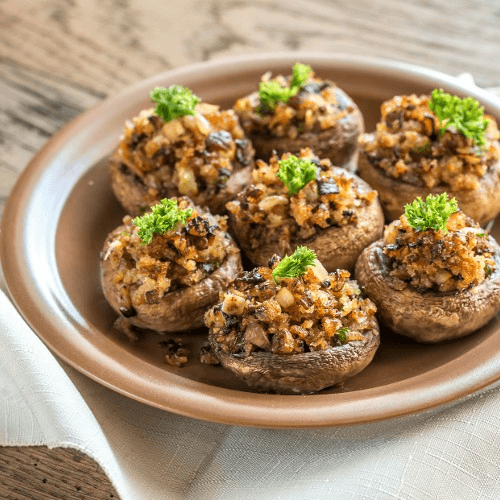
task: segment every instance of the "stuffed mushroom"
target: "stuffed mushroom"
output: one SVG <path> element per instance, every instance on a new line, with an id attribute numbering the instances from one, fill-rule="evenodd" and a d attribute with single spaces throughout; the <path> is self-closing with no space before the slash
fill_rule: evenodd
<path id="1" fill-rule="evenodd" d="M 223 213 L 225 203 L 234 197 L 248 182 L 253 161 L 254 151 L 239 124 L 238 118 L 232 110 L 221 111 L 218 106 L 203 103 L 186 88 L 173 86 L 167 89 L 157 88 L 150 95 L 158 103 L 155 109 L 144 110 L 130 122 L 127 122 L 119 145 L 109 164 L 112 187 L 117 199 L 129 214 L 138 215 L 146 208 L 159 202 L 162 198 L 182 195 L 189 196 L 197 205 L 209 207 L 212 213 Z"/>
<path id="2" fill-rule="evenodd" d="M 352 270 L 361 251 L 372 242 L 381 237 L 384 225 L 383 213 L 374 190 L 358 177 L 342 168 L 334 167 L 328 159 L 319 160 L 309 149 L 304 149 L 299 156 L 284 154 L 280 159 L 275 155 L 267 163 L 258 159 L 252 174 L 254 182 L 227 205 L 230 218 L 230 228 L 244 252 L 255 265 L 264 266 L 273 254 L 284 256 L 293 252 L 297 246 L 305 244 L 314 251 L 329 272 L 338 268 Z"/>
<path id="3" fill-rule="evenodd" d="M 356 165 L 357 139 L 364 129 L 362 114 L 352 99 L 332 82 L 316 77 L 309 66 L 297 63 L 293 68 L 293 74 L 288 77 L 280 76 L 270 81 L 270 73 L 264 74 L 258 91 L 238 100 L 233 107 L 239 117 L 243 128 L 254 144 L 257 158 L 267 161 L 274 151 L 281 155 L 286 152 L 298 153 L 302 148 L 311 147 L 319 157 L 329 158 L 335 165 L 345 166 L 354 172 Z"/>
<path id="4" fill-rule="evenodd" d="M 498 194 L 500 187 L 500 156 L 499 131 L 493 118 L 483 116 L 483 108 L 472 98 L 462 99 L 445 93 L 441 90 L 434 90 L 431 97 L 411 95 L 393 98 L 382 105 L 381 112 L 382 116 L 375 133 L 361 135 L 358 170 L 358 174 L 379 192 L 380 199 L 387 221 L 396 220 L 403 211 L 404 206 L 417 197 L 425 198 L 429 194 L 439 194 L 446 192 L 455 197 L 463 211 L 483 226 L 500 212 L 500 198 Z"/>
<path id="5" fill-rule="evenodd" d="M 370 300 L 362 297 L 356 282 L 349 279 L 348 271 L 338 270 L 329 274 L 308 248 L 300 247 L 293 255 L 282 260 L 275 255 L 269 263 L 270 267 L 261 267 L 238 275 L 228 291 L 220 293 L 220 302 L 207 312 L 205 321 L 209 330 L 209 340 L 213 351 L 222 365 L 255 389 L 283 393 L 313 393 L 328 387 L 342 385 L 345 380 L 361 372 L 371 361 L 380 343 L 378 323 L 375 317 L 376 308 Z"/>
<path id="6" fill-rule="evenodd" d="M 363 251 L 356 265 L 356 278 L 364 291 L 376 304 L 380 320 L 396 332 L 422 342 L 437 342 L 461 337 L 475 331 L 490 321 L 500 308 L 500 247 L 489 234 L 457 207 L 455 199 L 448 201 L 446 194 L 428 197 L 424 203 L 420 198 L 406 207 L 404 215 L 386 227 L 383 240 L 377 241 Z"/>
<path id="7" fill-rule="evenodd" d="M 144 216 L 133 219 L 127 215 L 123 220 L 123 224 L 110 233 L 106 239 L 101 255 L 101 281 L 105 297 L 111 306 L 119 315 L 120 330 L 131 331 L 135 327 L 164 332 L 183 331 L 202 326 L 204 313 L 218 300 L 219 292 L 225 289 L 235 274 L 242 270 L 239 250 L 226 230 L 226 217 L 215 216 L 197 207 L 187 197 L 177 199 L 164 199 Z"/>

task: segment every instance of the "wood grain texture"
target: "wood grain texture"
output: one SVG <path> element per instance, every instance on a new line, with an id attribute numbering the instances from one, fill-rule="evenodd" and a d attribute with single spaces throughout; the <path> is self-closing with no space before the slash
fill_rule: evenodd
<path id="1" fill-rule="evenodd" d="M 44 447 L 6 447 L 0 449 L 0 498 L 4 500 L 43 500 L 47 499 L 76 500 L 92 499 L 99 500 L 118 499 L 118 495 L 97 464 L 87 456 L 77 451 L 68 449 L 57 449 L 49 450 Z"/>
<path id="2" fill-rule="evenodd" d="M 382 0 L 375 2 L 367 0 L 97 0 L 0 0 L 0 214 L 17 177 L 39 148 L 61 127 L 82 111 L 96 104 L 108 95 L 134 82 L 164 70 L 195 62 L 236 54 L 282 50 L 306 50 L 360 54 L 389 58 L 422 65 L 453 74 L 470 71 L 480 86 L 500 86 L 500 30 L 500 0 L 457 1 L 441 0 Z M 109 499 L 117 496 L 107 478 L 92 460 L 74 451 L 39 447 L 23 448 L 0 448 L 0 499 Z"/>

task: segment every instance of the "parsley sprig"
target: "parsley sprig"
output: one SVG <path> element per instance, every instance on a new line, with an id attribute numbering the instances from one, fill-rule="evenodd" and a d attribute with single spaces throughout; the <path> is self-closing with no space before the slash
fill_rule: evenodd
<path id="1" fill-rule="evenodd" d="M 294 155 L 291 155 L 286 158 L 278 161 L 279 169 L 277 173 L 278 178 L 285 184 L 290 195 L 294 195 L 304 188 L 306 184 L 315 179 L 317 175 L 317 166 L 308 159 L 298 157 Z"/>
<path id="2" fill-rule="evenodd" d="M 308 266 L 316 266 L 315 262 L 316 258 L 315 252 L 304 246 L 298 246 L 292 255 L 284 257 L 281 261 L 273 270 L 272 275 L 276 283 L 278 283 L 280 278 L 297 278 L 305 274 Z"/>
<path id="3" fill-rule="evenodd" d="M 151 91 L 150 96 L 157 105 L 154 112 L 163 119 L 165 123 L 183 116 L 196 114 L 194 108 L 202 100 L 194 94 L 189 88 L 173 85 L 167 88 L 157 87 Z"/>
<path id="4" fill-rule="evenodd" d="M 162 199 L 160 203 L 152 207 L 151 212 L 139 217 L 134 217 L 133 222 L 139 229 L 138 234 L 143 244 L 147 244 L 151 243 L 154 234 L 161 235 L 177 227 L 180 223 L 185 224 L 187 219 L 192 215 L 192 208 L 184 210 L 180 209 L 176 200 L 170 199 Z"/>
<path id="5" fill-rule="evenodd" d="M 453 126 L 457 131 L 462 133 L 466 137 L 472 139 L 475 145 L 482 146 L 486 144 L 485 134 L 489 121 L 484 118 L 484 107 L 480 106 L 479 102 L 472 97 L 462 98 L 444 92 L 443 89 L 434 89 L 429 102 L 429 109 L 434 112 L 438 119 L 440 124 L 440 137 L 444 134 L 446 129 Z"/>
<path id="6" fill-rule="evenodd" d="M 312 71 L 311 66 L 297 63 L 293 67 L 292 72 L 292 76 L 289 87 L 283 87 L 278 80 L 271 80 L 259 83 L 259 97 L 263 111 L 274 111 L 279 102 L 287 103 L 291 97 L 297 94 L 302 86 L 306 83 Z"/>
<path id="7" fill-rule="evenodd" d="M 405 205 L 405 215 L 410 226 L 419 230 L 433 229 L 437 231 L 442 230 L 446 233 L 449 233 L 446 225 L 447 221 L 451 214 L 455 213 L 458 209 L 456 198 L 448 199 L 448 193 L 443 193 L 439 195 L 428 195 L 425 202 L 419 197 L 409 204 Z"/>

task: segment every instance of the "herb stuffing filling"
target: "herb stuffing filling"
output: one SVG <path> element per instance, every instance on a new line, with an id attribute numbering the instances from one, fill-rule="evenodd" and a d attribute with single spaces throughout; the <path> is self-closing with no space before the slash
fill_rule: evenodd
<path id="1" fill-rule="evenodd" d="M 340 168 L 333 167 L 328 159 L 319 160 L 309 149 L 303 149 L 298 158 L 286 153 L 280 159 L 275 155 L 267 163 L 258 159 L 252 174 L 254 182 L 238 195 L 236 200 L 229 202 L 226 206 L 240 232 L 239 238 L 253 249 L 259 248 L 263 238 L 268 238 L 270 232 L 280 239 L 280 247 L 284 254 L 290 250 L 291 241 L 306 240 L 315 236 L 323 229 L 330 227 L 356 223 L 359 210 L 371 204 L 378 197 L 375 191 L 364 192 L 358 189 L 353 178 Z M 292 158 L 301 162 L 297 170 L 286 168 Z"/>
<path id="2" fill-rule="evenodd" d="M 384 234 L 384 244 L 383 251 L 389 258 L 390 276 L 403 281 L 412 287 L 421 290 L 432 290 L 442 292 L 450 292 L 459 291 L 479 284 L 486 280 L 495 269 L 494 250 L 487 232 L 461 211 L 457 211 L 448 217 L 445 228 L 437 230 L 431 228 L 423 229 L 412 227 L 408 219 L 412 215 L 407 213 L 386 227 Z"/>
<path id="3" fill-rule="evenodd" d="M 165 212 L 159 204 L 152 211 L 141 218 L 124 217 L 122 226 L 113 231 L 106 241 L 103 252 L 103 259 L 110 261 L 113 271 L 112 284 L 119 298 L 123 315 L 132 314 L 135 306 L 159 303 L 164 295 L 181 288 L 191 286 L 205 279 L 223 263 L 229 254 L 239 251 L 226 232 L 227 226 L 225 217 L 211 215 L 193 204 L 188 198 L 179 198 L 175 207 L 180 215 L 175 219 L 175 226 L 162 234 L 152 227 L 165 227 L 161 215 Z M 151 215 L 160 214 L 152 222 Z M 175 203 L 175 200 L 162 200 L 166 202 Z M 140 219 L 146 222 L 142 225 L 138 224 Z M 170 210 L 167 215 L 172 219 Z"/>
<path id="4" fill-rule="evenodd" d="M 316 133 L 333 127 L 341 120 L 350 114 L 356 111 L 352 103 L 348 101 L 344 93 L 339 91 L 333 82 L 314 77 L 314 73 L 308 66 L 296 64 L 294 68 L 294 74 L 287 77 L 280 75 L 271 81 L 271 72 L 262 75 L 260 86 L 260 92 L 255 92 L 246 97 L 240 99 L 234 104 L 234 109 L 239 116 L 243 127 L 248 134 L 255 134 L 272 135 L 273 137 L 295 139 L 301 134 L 311 132 Z"/>
<path id="5" fill-rule="evenodd" d="M 374 328 L 376 308 L 370 299 L 362 298 L 357 283 L 349 279 L 350 273 L 341 269 L 329 274 L 317 260 L 305 269 L 305 273 L 298 277 L 281 277 L 276 281 L 272 271 L 280 265 L 280 257 L 274 256 L 270 261 L 271 267 L 259 267 L 250 272 L 240 273 L 228 291 L 220 293 L 220 303 L 206 313 L 205 322 L 211 331 L 210 335 L 223 352 L 245 357 L 259 351 L 265 351 L 280 355 L 304 353 L 323 350 L 357 340 L 365 340 L 365 334 Z"/>
<path id="6" fill-rule="evenodd" d="M 446 103 L 442 105 L 443 93 L 434 90 L 433 95 L 436 100 L 433 106 L 430 96 L 398 96 L 382 104 L 381 111 L 381 119 L 374 134 L 363 134 L 359 140 L 360 146 L 372 164 L 381 169 L 390 177 L 415 185 L 430 188 L 439 185 L 448 185 L 451 191 L 476 189 L 479 185 L 480 180 L 500 158 L 499 132 L 495 121 L 490 117 L 478 124 L 475 115 L 473 123 L 461 122 L 456 121 L 456 117 L 445 118 Z M 472 129 L 469 138 L 459 131 L 462 130 L 468 133 L 468 129 Z M 462 106 L 471 106 L 470 102 L 464 98 Z M 452 102 L 447 104 L 459 108 L 459 103 Z M 457 109 L 467 116 L 468 110 Z M 444 99 L 449 99 L 455 96 L 445 95 Z"/>
<path id="7" fill-rule="evenodd" d="M 158 97 L 158 106 L 154 109 L 143 110 L 133 120 L 126 123 L 124 133 L 114 159 L 120 163 L 120 168 L 123 172 L 134 176 L 134 180 L 147 188 L 150 196 L 159 200 L 164 197 L 183 195 L 190 196 L 198 205 L 209 206 L 213 212 L 220 212 L 229 197 L 225 193 L 225 189 L 233 174 L 252 163 L 254 152 L 250 142 L 246 137 L 233 110 L 220 111 L 218 106 L 193 101 L 195 106 L 192 113 L 180 116 L 171 110 L 168 116 L 171 121 L 166 121 L 155 112 L 165 106 Z"/>

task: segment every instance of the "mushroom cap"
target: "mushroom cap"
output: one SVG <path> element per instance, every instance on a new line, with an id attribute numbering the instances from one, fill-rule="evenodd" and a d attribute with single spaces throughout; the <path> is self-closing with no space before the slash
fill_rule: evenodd
<path id="1" fill-rule="evenodd" d="M 357 139 L 364 131 L 364 123 L 362 114 L 356 104 L 343 90 L 336 88 L 336 93 L 345 106 L 353 109 L 340 119 L 334 126 L 317 132 L 307 132 L 301 133 L 294 139 L 287 137 L 275 137 L 268 133 L 252 132 L 242 120 L 242 127 L 246 129 L 247 136 L 251 139 L 256 152 L 256 157 L 267 161 L 276 151 L 279 156 L 287 152 L 298 154 L 303 148 L 311 148 L 319 158 L 329 158 L 333 164 L 342 166 L 352 172 L 356 171 L 356 162 L 358 146 Z"/>
<path id="2" fill-rule="evenodd" d="M 362 371 L 371 361 L 380 343 L 379 327 L 376 319 L 372 317 L 372 328 L 364 334 L 365 339 L 353 341 L 324 350 L 304 353 L 300 354 L 280 355 L 269 352 L 257 351 L 246 357 L 239 357 L 222 351 L 212 333 L 209 334 L 209 340 L 214 351 L 223 366 L 245 381 L 250 387 L 265 391 L 272 391 L 284 394 L 311 393 L 333 386 L 341 386 L 345 380 L 352 377 Z"/>
<path id="3" fill-rule="evenodd" d="M 383 252 L 383 240 L 378 241 L 372 244 L 362 252 L 357 262 L 355 271 L 356 279 L 367 295 L 376 305 L 379 319 L 394 331 L 423 343 L 433 343 L 461 337 L 471 333 L 488 323 L 500 308 L 500 248 L 493 238 L 489 237 L 495 249 L 494 257 L 496 268 L 489 278 L 478 285 L 461 291 L 441 293 L 432 291 L 419 291 L 409 287 L 401 281 L 393 278 L 389 275 L 389 259 Z"/>
<path id="4" fill-rule="evenodd" d="M 316 253 L 318 259 L 329 272 L 339 269 L 353 271 L 356 261 L 362 250 L 382 236 L 384 228 L 384 218 L 381 206 L 377 198 L 370 204 L 357 210 L 357 223 L 335 226 L 319 230 L 315 237 L 305 240 L 294 239 L 290 243 L 290 248 L 284 249 L 280 246 L 276 228 L 269 228 L 269 237 L 262 241 L 258 249 L 251 249 L 242 234 L 239 224 L 230 213 L 230 228 L 244 252 L 255 266 L 267 266 L 269 259 L 275 254 L 284 257 L 285 252 L 291 254 L 298 246 L 305 245 Z M 372 188 L 364 181 L 355 175 L 340 168 L 334 167 L 335 173 L 341 173 L 346 176 L 354 179 L 354 186 L 362 193 L 371 192 Z"/>
<path id="5" fill-rule="evenodd" d="M 179 191 L 175 185 L 158 187 L 152 186 L 148 186 L 137 176 L 123 164 L 118 157 L 114 156 L 110 159 L 108 168 L 110 173 L 112 190 L 119 202 L 129 215 L 140 215 L 145 207 L 149 207 L 159 203 L 162 198 L 168 198 L 180 195 Z M 232 199 L 251 182 L 251 175 L 252 163 L 250 165 L 235 171 L 230 175 L 226 184 L 216 195 L 206 200 L 194 199 L 195 203 L 202 205 L 207 205 L 212 213 L 225 213 L 225 204 Z"/>
<path id="6" fill-rule="evenodd" d="M 144 304 L 134 307 L 136 315 L 127 318 L 130 323 L 136 327 L 154 330 L 160 332 L 177 332 L 198 328 L 204 325 L 204 313 L 219 300 L 219 292 L 226 289 L 234 276 L 242 270 L 240 252 L 233 246 L 234 250 L 228 254 L 226 258 L 219 267 L 203 280 L 194 285 L 174 290 L 165 294 L 158 303 Z M 105 297 L 115 312 L 121 315 L 118 291 L 113 283 L 114 273 L 109 260 L 101 259 L 101 283 Z M 121 226 L 108 235 L 105 245 L 124 229 Z"/>
<path id="7" fill-rule="evenodd" d="M 464 212 L 483 226 L 500 212 L 500 171 L 500 161 L 492 166 L 480 180 L 478 189 L 452 191 L 449 186 L 441 185 L 430 188 L 415 185 L 387 176 L 384 171 L 374 165 L 363 150 L 359 150 L 358 175 L 379 192 L 380 201 L 387 221 L 396 220 L 404 211 L 404 207 L 418 197 L 425 199 L 428 194 L 441 194 L 446 191 L 451 197 L 455 197 L 460 207 Z"/>

